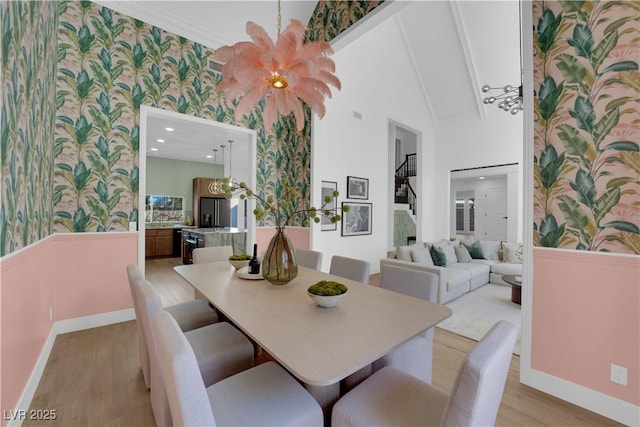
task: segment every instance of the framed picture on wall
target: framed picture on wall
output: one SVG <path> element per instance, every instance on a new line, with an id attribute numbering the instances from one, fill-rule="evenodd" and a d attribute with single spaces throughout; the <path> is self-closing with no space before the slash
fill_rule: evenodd
<path id="1" fill-rule="evenodd" d="M 347 198 L 354 199 L 359 199 L 368 200 L 368 190 L 369 184 L 368 179 L 350 176 L 347 176 Z"/>
<path id="2" fill-rule="evenodd" d="M 342 216 L 342 236 L 352 236 L 372 234 L 372 203 L 352 202 L 342 202 L 343 215 Z M 348 212 L 344 211 L 345 206 L 348 206 Z"/>
<path id="3" fill-rule="evenodd" d="M 333 194 L 337 189 L 337 182 L 327 181 L 321 181 L 321 206 L 324 205 L 323 210 L 332 210 L 336 208 L 337 201 Z M 331 221 L 331 218 L 321 215 L 321 231 L 332 231 L 337 230 L 337 223 Z M 325 198 L 330 196 L 331 201 L 325 204 Z"/>

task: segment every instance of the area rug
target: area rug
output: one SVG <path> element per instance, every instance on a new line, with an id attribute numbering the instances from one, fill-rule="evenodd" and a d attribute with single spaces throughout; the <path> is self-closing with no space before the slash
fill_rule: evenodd
<path id="1" fill-rule="evenodd" d="M 520 341 L 521 307 L 511 301 L 511 287 L 499 285 L 488 284 L 464 295 L 446 304 L 453 312 L 452 316 L 438 324 L 437 327 L 477 341 L 482 338 L 491 327 L 499 320 L 506 320 L 514 324 L 518 329 L 518 336 L 513 354 L 520 355 Z"/>

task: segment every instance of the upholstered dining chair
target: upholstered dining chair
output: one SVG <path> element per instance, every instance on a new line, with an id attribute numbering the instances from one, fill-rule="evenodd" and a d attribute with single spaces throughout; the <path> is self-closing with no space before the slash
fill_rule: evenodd
<path id="1" fill-rule="evenodd" d="M 192 255 L 194 264 L 205 263 L 209 262 L 226 261 L 233 253 L 233 248 L 230 246 L 213 246 L 211 247 L 203 247 L 194 249 Z"/>
<path id="2" fill-rule="evenodd" d="M 341 398 L 333 407 L 331 424 L 337 426 L 436 426 L 494 426 L 503 393 L 517 335 L 517 328 L 509 322 L 499 320 L 469 353 L 459 370 L 452 390 L 449 394 L 413 376 L 391 366 L 384 367 Z"/>
<path id="3" fill-rule="evenodd" d="M 152 321 L 153 334 L 157 337 L 159 361 L 162 374 L 166 381 L 168 398 L 174 425 L 184 426 L 323 426 L 323 412 L 316 400 L 292 377 L 282 368 L 274 362 L 266 362 L 207 387 L 199 374 L 197 362 L 192 349 L 172 318 L 164 312 L 159 312 Z"/>
<path id="4" fill-rule="evenodd" d="M 151 397 L 152 409 L 157 426 L 172 426 L 171 415 L 164 382 L 158 362 L 157 340 L 151 327 L 151 320 L 155 314 L 160 312 L 165 313 L 173 319 L 173 323 L 179 332 L 190 346 L 195 356 L 199 379 L 208 386 L 237 373 L 252 367 L 254 351 L 252 343 L 241 332 L 227 322 L 220 322 L 186 332 L 182 332 L 174 317 L 162 308 L 160 298 L 148 281 L 144 280 L 133 283 L 133 287 L 136 297 L 140 302 L 140 309 L 144 334 L 149 348 Z"/>
<path id="5" fill-rule="evenodd" d="M 363 260 L 352 258 L 334 255 L 331 260 L 330 269 L 330 274 L 332 274 L 363 283 L 368 283 L 370 268 L 369 262 Z"/>
<path id="6" fill-rule="evenodd" d="M 218 322 L 218 315 L 207 303 L 201 300 L 193 300 L 166 307 L 165 308 L 169 313 L 175 317 L 182 331 L 188 331 Z M 137 299 L 133 289 L 134 282 L 144 280 L 142 273 L 137 265 L 130 264 L 126 268 L 137 321 L 139 348 L 139 359 L 146 388 L 150 389 L 150 368 L 148 344 L 143 330 L 142 321 L 142 314 L 140 310 L 140 303 Z"/>
<path id="7" fill-rule="evenodd" d="M 393 366 L 426 382 L 431 383 L 434 328 L 432 327 L 402 344 L 372 364 L 372 370 L 375 372 L 385 366 Z M 433 302 L 437 302 L 438 280 L 437 275 L 429 272 L 382 264 L 380 275 L 380 287 L 400 293 Z"/>
<path id="8" fill-rule="evenodd" d="M 320 271 L 322 263 L 322 252 L 310 250 L 295 248 L 295 256 L 297 264 L 298 265 Z"/>

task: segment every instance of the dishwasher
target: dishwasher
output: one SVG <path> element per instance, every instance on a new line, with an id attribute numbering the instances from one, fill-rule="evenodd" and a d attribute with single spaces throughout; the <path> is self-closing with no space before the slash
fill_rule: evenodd
<path id="1" fill-rule="evenodd" d="M 182 255 L 182 229 L 180 228 L 174 228 L 173 231 L 173 247 L 172 256 L 175 257 L 181 257 Z"/>

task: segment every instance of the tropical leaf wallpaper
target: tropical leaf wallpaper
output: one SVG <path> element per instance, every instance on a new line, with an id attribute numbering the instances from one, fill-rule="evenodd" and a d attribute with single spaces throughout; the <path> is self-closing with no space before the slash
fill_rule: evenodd
<path id="1" fill-rule="evenodd" d="M 288 120 L 282 120 L 274 135 L 266 135 L 262 127 L 261 104 L 239 124 L 234 121 L 234 109 L 216 89 L 220 78 L 205 68 L 214 51 L 201 45 L 89 1 L 61 1 L 57 2 L 2 2 L 2 57 L 3 61 L 2 132 L 2 209 L 0 213 L 0 256 L 29 245 L 54 232 L 94 232 L 127 231 L 129 221 L 138 221 L 140 105 L 147 105 L 255 129 L 258 135 L 257 160 L 257 190 L 263 197 L 281 194 L 284 182 L 294 182 L 298 191 L 295 198 L 281 202 L 299 206 L 310 199 L 310 119 L 301 133 L 293 131 Z M 308 35 L 310 39 L 331 39 L 377 6 L 380 2 L 322 2 L 317 6 Z"/>
<path id="2" fill-rule="evenodd" d="M 2 106 L 0 116 L 0 151 L 1 155 L 0 188 L 1 196 L 0 219 L 0 257 L 44 238 L 52 233 L 52 202 L 53 122 L 55 115 L 55 93 L 56 51 L 58 24 L 57 4 L 53 2 L 37 2 L 3 1 L 0 7 L 0 17 L 2 37 Z"/>
<path id="3" fill-rule="evenodd" d="M 640 2 L 620 0 L 598 1 L 537 1 L 533 2 L 535 115 L 534 140 L 534 241 L 537 246 L 592 251 L 640 254 L 640 48 Z"/>
<path id="4" fill-rule="evenodd" d="M 384 0 L 379 1 L 375 0 L 370 1 L 320 0 L 317 5 L 309 21 L 306 35 L 306 40 L 311 41 L 330 41 L 366 15 L 380 5 Z"/>

